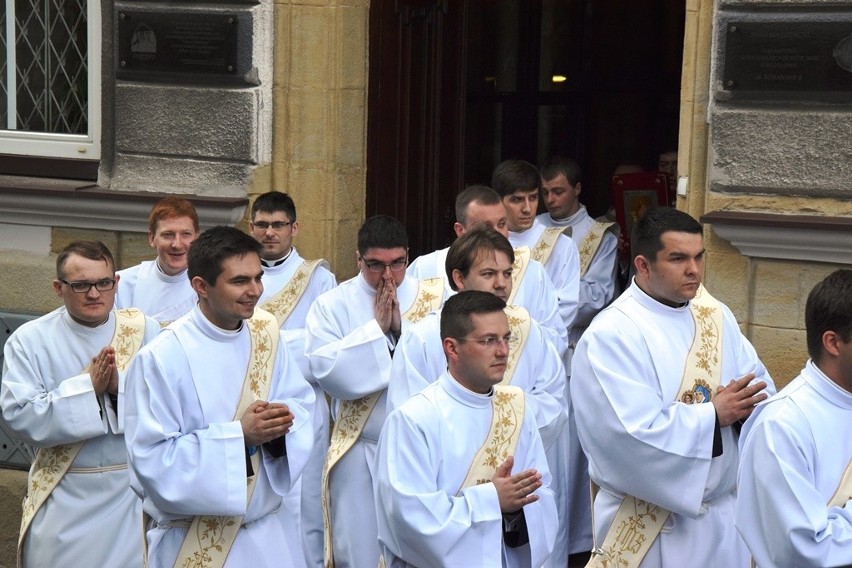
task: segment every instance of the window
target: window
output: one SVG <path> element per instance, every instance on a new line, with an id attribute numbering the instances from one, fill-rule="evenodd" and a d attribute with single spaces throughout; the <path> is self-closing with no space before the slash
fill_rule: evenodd
<path id="1" fill-rule="evenodd" d="M 99 0 L 0 0 L 6 5 L 0 17 L 0 154 L 6 154 L 94 160 L 100 157 L 101 18 Z"/>

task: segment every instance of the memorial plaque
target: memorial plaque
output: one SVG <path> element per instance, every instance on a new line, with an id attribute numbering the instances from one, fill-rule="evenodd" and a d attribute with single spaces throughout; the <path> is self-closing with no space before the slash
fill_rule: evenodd
<path id="1" fill-rule="evenodd" d="M 729 22 L 727 26 L 724 64 L 723 89 L 734 95 L 786 93 L 794 97 L 835 98 L 839 95 L 852 97 L 852 22 Z"/>
<path id="2" fill-rule="evenodd" d="M 123 11 L 118 11 L 118 44 L 117 77 L 168 82 L 204 81 L 227 82 L 237 81 L 237 35 L 239 21 L 235 14 L 227 15 L 217 14 Z"/>

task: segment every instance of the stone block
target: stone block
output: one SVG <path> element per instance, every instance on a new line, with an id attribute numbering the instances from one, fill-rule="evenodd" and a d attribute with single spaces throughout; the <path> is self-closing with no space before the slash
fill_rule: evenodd
<path id="1" fill-rule="evenodd" d="M 337 23 L 340 60 L 339 81 L 340 87 L 345 89 L 349 88 L 366 90 L 367 86 L 368 48 L 368 8 L 361 6 L 346 6 L 338 9 Z"/>
<path id="2" fill-rule="evenodd" d="M 110 188 L 122 190 L 186 193 L 233 197 L 244 197 L 247 186 L 251 183 L 252 173 L 256 166 L 246 162 L 209 160 L 128 154 L 118 152 L 115 156 L 115 167 Z"/>
<path id="3" fill-rule="evenodd" d="M 767 327 L 752 324 L 749 328 L 749 338 L 761 360 L 767 368 L 776 385 L 779 390 L 798 375 L 808 358 L 805 331 L 801 329 L 790 329 Z"/>
<path id="4" fill-rule="evenodd" d="M 56 255 L 66 246 L 74 241 L 83 240 L 97 240 L 104 243 L 114 255 L 118 249 L 119 241 L 117 232 L 93 229 L 56 227 L 52 229 L 51 246 L 51 252 Z"/>
<path id="5" fill-rule="evenodd" d="M 273 61 L 273 87 L 286 86 L 290 84 L 290 57 L 292 46 L 292 34 L 291 29 L 292 13 L 292 9 L 290 5 L 276 2 L 274 6 L 274 38 Z"/>
<path id="6" fill-rule="evenodd" d="M 753 295 L 752 324 L 771 327 L 786 328 L 804 328 L 804 309 L 807 296 L 813 286 L 837 267 L 825 264 L 755 259 L 752 289 Z"/>
<path id="7" fill-rule="evenodd" d="M 289 92 L 288 109 L 288 118 L 290 126 L 287 138 L 289 145 L 287 153 L 291 160 L 299 162 L 309 162 L 325 164 L 330 160 L 329 149 L 331 141 L 332 105 L 328 91 L 311 89 L 293 89 Z"/>
<path id="8" fill-rule="evenodd" d="M 7 567 L 15 566 L 17 561 L 17 542 L 22 513 L 21 503 L 26 493 L 27 479 L 27 472 L 22 470 L 0 469 L 0 508 L 5 512 L 0 518 L 0 566 Z"/>
<path id="9" fill-rule="evenodd" d="M 712 152 L 710 178 L 710 187 L 715 191 L 754 193 L 771 193 L 790 196 L 850 198 L 852 193 L 852 147 L 848 142 L 852 137 L 852 113 L 836 110 L 830 110 L 749 108 L 730 109 L 716 106 L 711 118 Z"/>
<path id="10" fill-rule="evenodd" d="M 0 264 L 3 268 L 0 272 L 0 310 L 4 311 L 37 314 L 44 314 L 60 306 L 61 302 L 54 291 L 52 283 L 56 275 L 55 270 L 56 254 L 38 255 L 13 251 L 0 251 Z"/>
<path id="11" fill-rule="evenodd" d="M 213 87 L 187 87 L 163 85 L 120 84 L 116 88 L 116 107 L 122 110 L 116 113 L 115 137 L 117 152 L 221 159 L 250 162 L 258 162 L 260 158 L 258 148 L 260 109 L 260 93 L 258 88 L 240 89 L 225 89 Z"/>
<path id="12" fill-rule="evenodd" d="M 320 220 L 325 220 L 333 217 L 333 213 L 330 208 L 330 202 L 334 194 L 329 188 L 333 188 L 333 179 L 330 174 L 323 169 L 318 168 L 297 166 L 290 169 L 290 184 L 287 191 L 293 198 L 296 203 L 300 218 L 305 217 Z"/>
<path id="13" fill-rule="evenodd" d="M 302 87 L 312 86 L 316 87 L 329 85 L 332 56 L 335 51 L 333 47 L 333 22 L 334 12 L 331 8 L 305 5 L 292 5 L 290 60 L 290 84 Z"/>
<path id="14" fill-rule="evenodd" d="M 363 219 L 365 215 L 366 191 L 366 170 L 361 168 L 345 168 L 337 171 L 334 198 L 334 207 L 338 218 L 353 219 L 351 218 Z"/>
<path id="15" fill-rule="evenodd" d="M 290 89 L 283 87 L 274 87 L 273 94 L 272 159 L 273 163 L 278 162 L 287 162 L 289 158 L 288 152 L 289 144 L 288 138 L 289 134 L 289 113 L 288 104 Z"/>
<path id="16" fill-rule="evenodd" d="M 827 7 L 835 7 L 848 8 L 849 4 L 848 0 L 719 0 L 720 8 L 741 8 L 754 9 L 765 8 L 786 9 L 797 7 L 816 9 L 823 9 Z"/>
<path id="17" fill-rule="evenodd" d="M 156 256 L 156 252 L 149 242 L 147 233 L 120 233 L 118 240 L 118 252 L 116 260 L 117 267 L 121 269 L 136 265 L 145 260 L 153 260 Z"/>
<path id="18" fill-rule="evenodd" d="M 336 130 L 337 134 L 335 142 L 336 146 L 335 162 L 338 166 L 363 167 L 366 162 L 366 140 L 367 134 L 366 130 L 367 111 L 365 105 L 366 94 L 365 90 L 347 89 L 339 92 L 337 98 L 337 114 L 339 126 Z"/>
<path id="19" fill-rule="evenodd" d="M 711 294 L 729 307 L 739 322 L 748 321 L 749 290 L 748 285 L 749 259 L 738 254 L 706 252 L 704 284 Z"/>

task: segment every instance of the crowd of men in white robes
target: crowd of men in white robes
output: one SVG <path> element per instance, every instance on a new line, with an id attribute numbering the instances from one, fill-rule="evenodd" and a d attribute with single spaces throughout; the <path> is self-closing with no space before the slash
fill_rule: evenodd
<path id="1" fill-rule="evenodd" d="M 54 288 L 63 306 L 17 330 L 6 344 L 0 402 L 5 423 L 37 451 L 24 504 L 18 555 L 19 566 L 369 567 L 380 566 L 672 566 L 812 566 L 852 566 L 852 442 L 837 433 L 852 417 L 852 270 L 836 271 L 813 289 L 805 310 L 809 360 L 800 376 L 777 395 L 771 378 L 729 309 L 704 288 L 703 227 L 687 214 L 670 208 L 651 209 L 634 224 L 631 245 L 634 277 L 623 293 L 618 287 L 619 227 L 592 219 L 580 201 L 581 171 L 573 160 L 554 158 L 540 168 L 515 159 L 498 164 L 489 186 L 470 186 L 457 195 L 454 245 L 410 261 L 405 226 L 382 214 L 366 220 L 357 234 L 357 276 L 338 284 L 326 261 L 303 259 L 292 244 L 300 229 L 293 200 L 281 191 L 263 194 L 253 201 L 248 234 L 221 226 L 202 231 L 192 203 L 176 197 L 163 198 L 150 212 L 148 237 L 157 258 L 117 272 L 111 252 L 101 242 L 72 242 L 58 256 Z"/>

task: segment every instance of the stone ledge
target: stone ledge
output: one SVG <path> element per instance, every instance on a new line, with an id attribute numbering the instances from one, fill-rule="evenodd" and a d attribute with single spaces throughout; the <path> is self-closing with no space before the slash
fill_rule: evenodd
<path id="1" fill-rule="evenodd" d="M 176 194 L 153 192 L 138 192 L 109 190 L 86 182 L 0 176 L 0 223 L 9 223 L 40 226 L 85 228 L 148 233 L 147 219 L 151 208 L 156 201 L 168 195 L 178 195 L 191 201 L 197 210 L 202 230 L 220 224 L 233 225 L 242 219 L 249 199 L 242 197 L 212 197 L 187 194 Z"/>
<path id="2" fill-rule="evenodd" d="M 832 264 L 848 264 L 852 258 L 852 217 L 839 217 L 777 214 L 743 211 L 713 211 L 702 216 L 701 222 L 711 224 L 714 233 L 727 240 L 745 256 L 754 257 L 820 262 Z"/>

